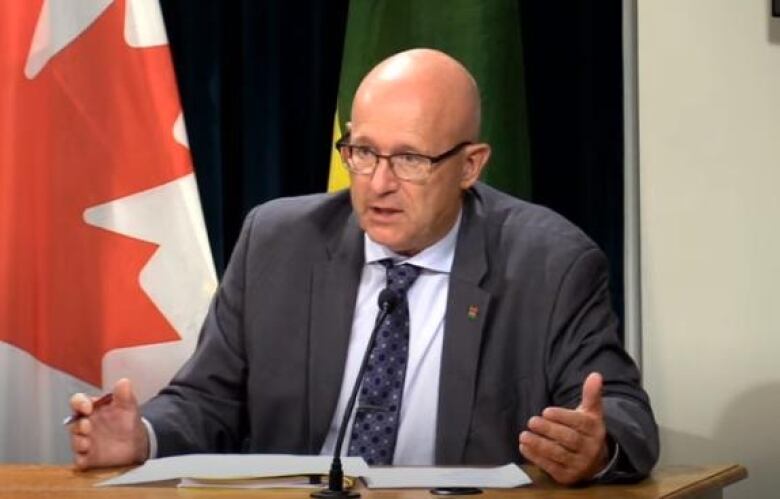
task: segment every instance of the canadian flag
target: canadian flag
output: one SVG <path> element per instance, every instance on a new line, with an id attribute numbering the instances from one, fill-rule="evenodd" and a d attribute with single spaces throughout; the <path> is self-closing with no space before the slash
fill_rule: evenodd
<path id="1" fill-rule="evenodd" d="M 109 389 L 119 377 L 131 377 L 142 401 L 164 385 L 192 351 L 216 283 L 163 22 L 158 0 L 26 0 L 0 2 L 0 461 L 62 462 L 70 459 L 67 433 L 60 423 L 69 412 L 68 399 L 73 392 L 97 393 Z"/>

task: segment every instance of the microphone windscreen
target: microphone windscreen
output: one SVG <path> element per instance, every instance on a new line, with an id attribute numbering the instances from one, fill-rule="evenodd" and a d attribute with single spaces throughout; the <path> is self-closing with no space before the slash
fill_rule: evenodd
<path id="1" fill-rule="evenodd" d="M 385 288 L 379 293 L 378 300 L 378 304 L 379 308 L 388 312 L 392 311 L 400 300 L 399 294 L 395 291 L 389 288 Z"/>

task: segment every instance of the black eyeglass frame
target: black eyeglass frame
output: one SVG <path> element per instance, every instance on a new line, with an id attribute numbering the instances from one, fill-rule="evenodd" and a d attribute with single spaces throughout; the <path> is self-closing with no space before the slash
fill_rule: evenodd
<path id="1" fill-rule="evenodd" d="M 375 165 L 371 171 L 363 172 L 354 170 L 349 163 L 349 161 L 345 161 L 348 169 L 354 173 L 360 175 L 371 175 L 376 169 L 381 158 L 387 159 L 390 167 L 398 178 L 404 180 L 423 180 L 431 174 L 435 166 L 458 153 L 465 147 L 474 143 L 470 141 L 462 141 L 450 149 L 436 156 L 431 156 L 419 153 L 409 152 L 390 154 L 380 154 L 369 147 L 355 144 L 351 144 L 347 142 L 350 137 L 350 133 L 347 133 L 338 140 L 333 146 L 341 153 L 344 148 L 364 147 L 370 151 L 376 158 Z M 418 179 L 406 178 L 397 175 L 394 168 L 392 157 L 411 155 L 426 159 L 430 162 L 431 166 L 426 172 L 424 176 Z"/>

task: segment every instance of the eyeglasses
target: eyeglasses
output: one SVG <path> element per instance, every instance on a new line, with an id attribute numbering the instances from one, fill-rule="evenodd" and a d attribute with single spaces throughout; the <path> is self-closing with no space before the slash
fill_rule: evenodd
<path id="1" fill-rule="evenodd" d="M 453 156 L 466 146 L 473 143 L 468 141 L 461 142 L 445 152 L 437 156 L 431 156 L 415 153 L 400 153 L 387 155 L 379 154 L 370 147 L 348 143 L 351 134 L 347 133 L 334 145 L 339 151 L 346 166 L 351 172 L 361 175 L 371 175 L 375 170 L 381 158 L 386 158 L 395 176 L 401 180 L 416 181 L 426 180 L 432 173 L 435 167 L 448 158 Z"/>

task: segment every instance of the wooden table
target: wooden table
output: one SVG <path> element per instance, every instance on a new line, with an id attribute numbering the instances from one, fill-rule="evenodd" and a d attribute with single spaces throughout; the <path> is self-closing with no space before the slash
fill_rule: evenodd
<path id="1" fill-rule="evenodd" d="M 180 497 L 197 499 L 210 497 L 223 498 L 282 496 L 308 498 L 308 491 L 296 490 L 211 490 L 177 489 L 173 487 L 148 486 L 97 488 L 91 487 L 95 482 L 114 476 L 121 470 L 101 470 L 85 472 L 77 472 L 66 466 L 16 465 L 0 466 L 0 498 L 126 498 L 149 499 Z M 547 499 L 570 498 L 658 498 L 719 497 L 723 487 L 748 477 L 746 469 L 739 465 L 712 465 L 708 466 L 684 466 L 666 467 L 656 470 L 651 477 L 637 484 L 625 485 L 592 486 L 579 488 L 563 488 L 554 484 L 535 468 L 525 468 L 534 481 L 532 486 L 514 489 L 489 489 L 477 498 L 543 498 Z M 430 495 L 427 490 L 410 489 L 402 490 L 376 490 L 360 489 L 363 498 L 406 499 L 439 497 Z"/>

